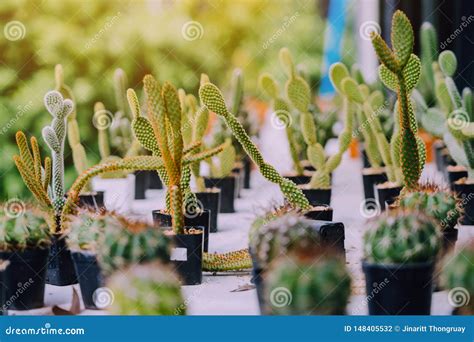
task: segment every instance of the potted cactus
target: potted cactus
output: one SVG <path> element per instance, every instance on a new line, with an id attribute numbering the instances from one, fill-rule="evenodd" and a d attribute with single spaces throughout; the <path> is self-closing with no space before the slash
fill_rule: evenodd
<path id="1" fill-rule="evenodd" d="M 400 177 L 405 191 L 412 191 L 417 189 L 420 176 L 423 169 L 426 157 L 425 145 L 418 133 L 418 126 L 411 99 L 411 93 L 419 81 L 421 66 L 419 58 L 413 54 L 414 36 L 412 27 L 410 22 L 404 13 L 400 11 L 396 11 L 393 16 L 391 33 L 392 49 L 388 47 L 386 43 L 378 33 L 372 32 L 371 38 L 374 49 L 381 63 L 379 70 L 379 77 L 386 87 L 397 93 L 397 102 L 394 109 L 396 126 L 391 140 L 391 159 L 395 168 L 400 167 L 401 171 Z M 392 203 L 401 190 L 398 184 L 383 184 L 378 186 L 379 202 L 384 202 Z"/>
<path id="2" fill-rule="evenodd" d="M 10 210 L 8 204 L 3 205 L 0 214 L 0 259 L 8 264 L 7 269 L 2 268 L 2 289 L 5 301 L 3 308 L 10 310 L 28 310 L 43 307 L 46 275 L 51 238 L 48 225 L 43 214 L 37 210 L 28 206 L 16 211 Z"/>
<path id="3" fill-rule="evenodd" d="M 181 293 L 179 279 L 172 269 L 168 266 L 158 262 L 154 262 L 131 267 L 123 272 L 121 271 L 111 276 L 107 284 L 114 295 L 114 299 L 112 305 L 108 308 L 108 312 L 113 315 L 186 315 L 187 304 Z"/>
<path id="4" fill-rule="evenodd" d="M 449 302 L 454 308 L 453 313 L 459 315 L 474 315 L 474 244 L 472 240 L 452 255 L 446 257 L 441 277 L 443 285 L 449 290 L 448 295 Z"/>
<path id="5" fill-rule="evenodd" d="M 344 260 L 339 255 L 315 250 L 307 250 L 302 251 L 298 250 L 285 257 L 279 258 L 265 276 L 266 290 L 265 297 L 267 305 L 266 313 L 274 315 L 344 315 L 351 291 L 351 279 Z"/>
<path id="6" fill-rule="evenodd" d="M 369 315 L 430 315 L 433 286 L 432 282 L 435 262 L 441 245 L 440 241 L 441 235 L 438 223 L 431 218 L 420 212 L 409 210 L 390 210 L 370 222 L 370 228 L 364 235 L 364 259 L 362 267 L 365 275 L 367 294 L 374 293 L 373 298 L 369 303 Z M 372 291 L 374 283 L 378 284 L 385 283 L 383 290 L 376 293 Z"/>

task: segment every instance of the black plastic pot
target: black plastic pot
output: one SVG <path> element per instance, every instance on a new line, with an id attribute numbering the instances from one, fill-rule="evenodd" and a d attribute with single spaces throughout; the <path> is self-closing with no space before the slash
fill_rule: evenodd
<path id="1" fill-rule="evenodd" d="M 303 185 L 309 183 L 311 179 L 311 175 L 305 174 L 303 175 L 284 175 L 284 177 L 292 181 L 297 185 Z"/>
<path id="2" fill-rule="evenodd" d="M 364 196 L 365 200 L 375 199 L 375 194 L 374 187 L 375 185 L 383 183 L 387 181 L 387 177 L 386 173 L 382 170 L 377 170 L 370 168 L 366 168 L 362 170 L 362 174 L 364 191 Z"/>
<path id="3" fill-rule="evenodd" d="M 89 252 L 75 251 L 71 253 L 74 263 L 74 265 L 79 283 L 83 302 L 86 309 L 98 309 L 94 302 L 94 293 L 98 288 L 103 287 L 105 283 L 103 275 L 97 261 L 96 255 Z"/>
<path id="4" fill-rule="evenodd" d="M 217 218 L 220 211 L 220 190 L 215 188 L 216 189 L 209 189 L 205 192 L 197 192 L 195 193 L 197 200 L 201 203 L 203 208 L 210 210 L 210 233 L 214 233 L 218 231 Z"/>
<path id="5" fill-rule="evenodd" d="M 233 176 L 222 178 L 204 178 L 206 188 L 218 188 L 221 190 L 220 201 L 220 213 L 234 213 L 235 211 L 234 205 L 236 186 L 236 178 Z"/>
<path id="6" fill-rule="evenodd" d="M 327 205 L 319 205 L 306 212 L 305 212 L 304 216 L 309 219 L 313 220 L 328 221 L 332 221 L 333 219 L 333 209 Z"/>
<path id="7" fill-rule="evenodd" d="M 436 166 L 438 171 L 442 171 L 444 167 L 444 164 L 442 155 L 442 151 L 445 147 L 446 148 L 444 143 L 442 140 L 438 140 L 433 144 L 435 161 Z"/>
<path id="8" fill-rule="evenodd" d="M 133 174 L 135 174 L 135 192 L 134 196 L 135 200 L 141 200 L 146 198 L 145 195 L 146 190 L 149 188 L 150 178 L 150 172 L 148 171 L 137 171 Z"/>
<path id="9" fill-rule="evenodd" d="M 210 225 L 211 213 L 209 209 L 204 209 L 201 214 L 191 213 L 185 215 L 184 219 L 184 223 L 186 226 L 197 227 L 203 227 L 204 231 L 204 235 L 203 248 L 204 252 L 208 252 Z M 172 224 L 172 219 L 170 214 L 166 213 L 161 210 L 154 210 L 152 213 L 154 224 L 157 227 L 169 228 Z"/>
<path id="10" fill-rule="evenodd" d="M 244 181 L 243 185 L 244 189 L 250 189 L 251 173 L 252 166 L 252 162 L 250 158 L 249 157 L 245 157 L 243 160 L 243 169 Z"/>
<path id="11" fill-rule="evenodd" d="M 163 189 L 163 185 L 161 180 L 157 172 L 155 171 L 149 171 L 149 189 Z"/>
<path id="12" fill-rule="evenodd" d="M 460 199 L 460 203 L 464 211 L 463 215 L 460 221 L 460 224 L 465 225 L 474 225 L 474 184 L 464 184 L 454 183 L 454 190 L 458 195 Z"/>
<path id="13" fill-rule="evenodd" d="M 368 158 L 367 154 L 364 147 L 363 149 L 362 147 L 361 151 L 361 155 L 363 166 L 363 168 L 370 168 L 371 166 L 370 162 Z"/>
<path id="14" fill-rule="evenodd" d="M 4 303 L 6 310 L 27 310 L 44 307 L 44 296 L 46 275 L 49 252 L 49 248 L 41 249 L 37 248 L 23 251 L 9 252 L 0 252 L 0 259 L 8 260 L 9 264 L 3 273 L 3 283 L 1 284 L 4 292 Z"/>
<path id="15" fill-rule="evenodd" d="M 327 247 L 335 251 L 340 253 L 345 259 L 345 249 L 344 245 L 345 235 L 345 228 L 343 223 L 339 222 L 332 222 L 317 220 L 312 220 L 313 222 L 312 229 L 315 229 L 319 234 L 321 238 L 322 243 Z"/>
<path id="16" fill-rule="evenodd" d="M 202 227 L 191 227 L 197 230 L 201 230 L 201 234 L 178 234 L 172 235 L 174 244 L 171 253 L 171 260 L 174 264 L 176 270 L 180 276 L 183 285 L 199 285 L 202 281 L 202 266 L 203 240 Z"/>
<path id="17" fill-rule="evenodd" d="M 463 169 L 459 170 L 457 167 L 449 165 L 446 169 L 448 177 L 448 181 L 450 186 L 451 191 L 455 191 L 454 183 L 460 179 L 468 177 L 468 175 L 467 171 Z"/>
<path id="18" fill-rule="evenodd" d="M 48 262 L 46 283 L 51 285 L 62 286 L 72 285 L 77 283 L 77 279 L 71 255 L 71 252 L 66 244 L 65 239 L 59 235 L 53 235 Z"/>
<path id="19" fill-rule="evenodd" d="M 445 290 L 441 284 L 440 280 L 440 276 L 442 269 L 442 262 L 443 258 L 453 250 L 454 250 L 458 237 L 458 230 L 453 227 L 443 229 L 442 233 L 441 250 L 438 256 L 438 261 L 436 265 L 436 269 L 433 281 L 434 285 L 434 291 L 440 291 Z"/>
<path id="20" fill-rule="evenodd" d="M 451 157 L 447 148 L 445 148 L 441 151 L 442 161 L 442 170 L 441 170 L 446 180 L 448 180 L 448 176 L 447 167 L 450 166 L 456 166 L 456 162 Z"/>
<path id="21" fill-rule="evenodd" d="M 236 166 L 232 171 L 232 173 L 235 178 L 236 183 L 235 190 L 235 194 L 234 192 L 235 198 L 240 198 L 241 196 L 241 190 L 243 187 L 243 171 L 241 166 Z"/>
<path id="22" fill-rule="evenodd" d="M 104 192 L 102 191 L 92 193 L 84 194 L 79 195 L 79 206 L 81 207 L 85 207 L 93 209 L 97 211 L 104 210 L 105 210 L 104 197 Z"/>
<path id="23" fill-rule="evenodd" d="M 364 261 L 362 267 L 365 275 L 367 298 L 369 311 L 369 315 L 430 315 L 433 286 L 432 282 L 434 267 L 434 263 L 430 262 L 399 265 L 372 264 Z"/>
<path id="24" fill-rule="evenodd" d="M 308 200 L 310 204 L 310 205 L 314 206 L 325 205 L 330 205 L 331 199 L 331 189 L 308 189 L 302 188 L 303 193 Z"/>
<path id="25" fill-rule="evenodd" d="M 252 262 L 252 275 L 251 282 L 255 285 L 256 289 L 257 297 L 261 313 L 262 314 L 266 314 L 264 295 L 264 286 L 263 277 L 264 269 L 260 267 L 258 262 L 251 249 L 248 250 L 250 254 Z"/>
<path id="26" fill-rule="evenodd" d="M 387 205 L 393 204 L 400 193 L 402 188 L 400 186 L 388 187 L 380 187 L 380 185 L 376 185 L 377 191 L 378 201 L 381 211 L 383 211 L 386 209 Z"/>

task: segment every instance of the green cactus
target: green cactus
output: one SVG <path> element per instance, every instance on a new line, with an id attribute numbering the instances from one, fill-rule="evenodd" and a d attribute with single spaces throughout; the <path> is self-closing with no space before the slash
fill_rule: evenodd
<path id="1" fill-rule="evenodd" d="M 57 91 L 49 91 L 44 98 L 44 103 L 46 108 L 53 118 L 52 122 L 50 126 L 45 126 L 42 131 L 43 139 L 51 150 L 52 158 L 52 178 L 51 182 L 52 190 L 52 203 L 56 213 L 59 214 L 64 203 L 64 197 L 65 193 L 64 186 L 64 147 L 66 135 L 66 122 L 68 115 L 72 113 L 74 106 L 73 102 L 69 99 L 64 99 L 62 95 Z"/>
<path id="2" fill-rule="evenodd" d="M 134 266 L 124 272 L 121 271 L 111 276 L 107 284 L 114 295 L 114 300 L 108 310 L 113 315 L 186 315 L 186 302 L 181 293 L 181 288 L 179 280 L 173 269 L 158 262 L 152 263 Z"/>
<path id="3" fill-rule="evenodd" d="M 391 210 L 383 214 L 370 222 L 370 228 L 364 235 L 364 242 L 363 249 L 366 260 L 372 263 L 391 264 L 398 264 L 427 262 L 434 261 L 440 248 L 441 230 L 437 222 L 420 212 L 409 210 Z"/>
<path id="4" fill-rule="evenodd" d="M 236 157 L 236 152 L 234 147 L 230 138 L 225 140 L 223 150 L 217 156 L 219 160 L 218 166 L 211 162 L 211 167 L 210 171 L 211 177 L 218 178 L 223 178 L 227 177 L 231 174 L 233 169 L 235 165 Z"/>
<path id="5" fill-rule="evenodd" d="M 8 211 L 8 203 L 5 203 L 0 211 L 0 250 L 12 252 L 17 251 L 22 251 L 27 249 L 40 248 L 47 248 L 51 242 L 47 220 L 43 212 L 41 212 L 33 208 L 26 206 L 22 208 L 24 212 L 20 212 L 13 214 Z"/>
<path id="6" fill-rule="evenodd" d="M 343 259 L 334 255 L 320 255 L 314 258 L 304 258 L 291 255 L 280 259 L 269 271 L 265 278 L 266 290 L 265 299 L 270 313 L 276 315 L 343 315 L 351 293 L 351 279 Z"/>
<path id="7" fill-rule="evenodd" d="M 457 308 L 458 314 L 470 315 L 474 315 L 474 244 L 472 240 L 469 243 L 462 247 L 452 255 L 446 257 L 441 277 L 443 283 L 446 288 L 453 290 L 449 294 L 451 300 L 457 305 L 462 305 Z M 461 296 L 458 299 L 457 296 Z"/>
<path id="8" fill-rule="evenodd" d="M 252 159 L 259 169 L 262 175 L 268 180 L 279 185 L 282 192 L 287 199 L 293 206 L 305 209 L 309 208 L 309 203 L 301 190 L 297 188 L 295 184 L 289 180 L 284 178 L 276 171 L 274 167 L 264 161 L 263 157 L 258 149 L 249 137 L 240 123 L 233 114 L 229 112 L 227 108 L 220 90 L 212 83 L 207 83 L 200 86 L 199 93 L 202 102 L 207 108 L 223 118 L 234 135 L 248 155 Z"/>
<path id="9" fill-rule="evenodd" d="M 418 82 L 421 71 L 421 64 L 419 58 L 412 53 L 414 41 L 413 29 L 410 22 L 404 13 L 398 10 L 394 14 L 392 20 L 392 30 L 391 34 L 392 50 L 388 47 L 386 43 L 378 33 L 372 32 L 372 44 L 381 63 L 379 70 L 379 76 L 386 87 L 396 92 L 398 100 L 397 110 L 399 123 L 398 131 L 394 133 L 394 144 L 398 149 L 394 156 L 399 159 L 393 161 L 395 165 L 400 164 L 403 176 L 404 187 L 409 191 L 415 190 L 418 186 L 418 182 L 422 172 L 426 156 L 425 146 L 418 134 L 417 120 L 413 110 L 410 94 Z"/>
<path id="10" fill-rule="evenodd" d="M 108 213 L 104 211 L 100 212 L 84 209 L 77 212 L 75 216 L 69 218 L 68 222 L 67 231 L 68 231 L 67 238 L 68 245 L 71 250 L 83 251 L 87 251 L 95 253 L 97 252 L 97 244 L 102 237 L 108 225 L 112 219 L 108 220 Z"/>
<path id="11" fill-rule="evenodd" d="M 436 30 L 432 24 L 428 22 L 424 22 L 420 29 L 421 62 L 422 71 L 421 72 L 419 89 L 428 105 L 433 105 L 435 100 L 435 78 L 432 65 L 436 60 L 438 56 L 438 48 L 439 44 Z"/>
<path id="12" fill-rule="evenodd" d="M 243 249 L 239 250 L 220 254 L 216 253 L 203 253 L 203 271 L 214 272 L 236 271 L 240 270 L 244 270 L 252 268 L 252 264 L 248 249 Z"/>

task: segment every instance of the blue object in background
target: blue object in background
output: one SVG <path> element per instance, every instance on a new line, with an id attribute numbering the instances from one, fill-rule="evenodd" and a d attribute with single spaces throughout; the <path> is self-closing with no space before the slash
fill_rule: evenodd
<path id="1" fill-rule="evenodd" d="M 334 93 L 334 89 L 329 79 L 328 70 L 330 65 L 341 60 L 341 50 L 346 18 L 346 6 L 349 0 L 330 0 L 327 20 L 324 41 L 323 70 L 323 76 L 320 88 L 320 94 L 324 96 L 333 95 Z"/>

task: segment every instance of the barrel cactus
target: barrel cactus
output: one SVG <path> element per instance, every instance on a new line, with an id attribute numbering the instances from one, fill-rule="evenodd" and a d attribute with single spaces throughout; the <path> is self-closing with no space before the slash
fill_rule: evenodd
<path id="1" fill-rule="evenodd" d="M 110 277 L 107 285 L 113 294 L 114 301 L 108 309 L 111 314 L 116 315 L 186 315 L 186 304 L 182 295 L 179 279 L 171 268 L 158 262 L 134 266 L 124 272 L 120 271 Z"/>
<path id="2" fill-rule="evenodd" d="M 282 258 L 272 267 L 266 276 L 266 297 L 269 308 L 269 313 L 280 315 L 340 315 L 345 313 L 345 309 L 351 292 L 351 278 L 346 268 L 344 260 L 334 255 L 329 254 L 308 258 L 302 258 L 295 255 Z"/>
<path id="3" fill-rule="evenodd" d="M 366 260 L 371 263 L 390 264 L 398 264 L 428 262 L 434 261 L 440 248 L 441 233 L 437 222 L 420 212 L 409 210 L 394 210 L 385 213 L 370 222 L 370 228 L 364 235 L 364 243 L 363 247 Z"/>
<path id="4" fill-rule="evenodd" d="M 82 209 L 74 216 L 69 217 L 67 231 L 67 239 L 69 248 L 73 250 L 79 250 L 84 251 L 97 252 L 98 244 L 108 225 L 112 219 L 110 218 L 109 213 L 92 211 L 87 209 Z"/>

